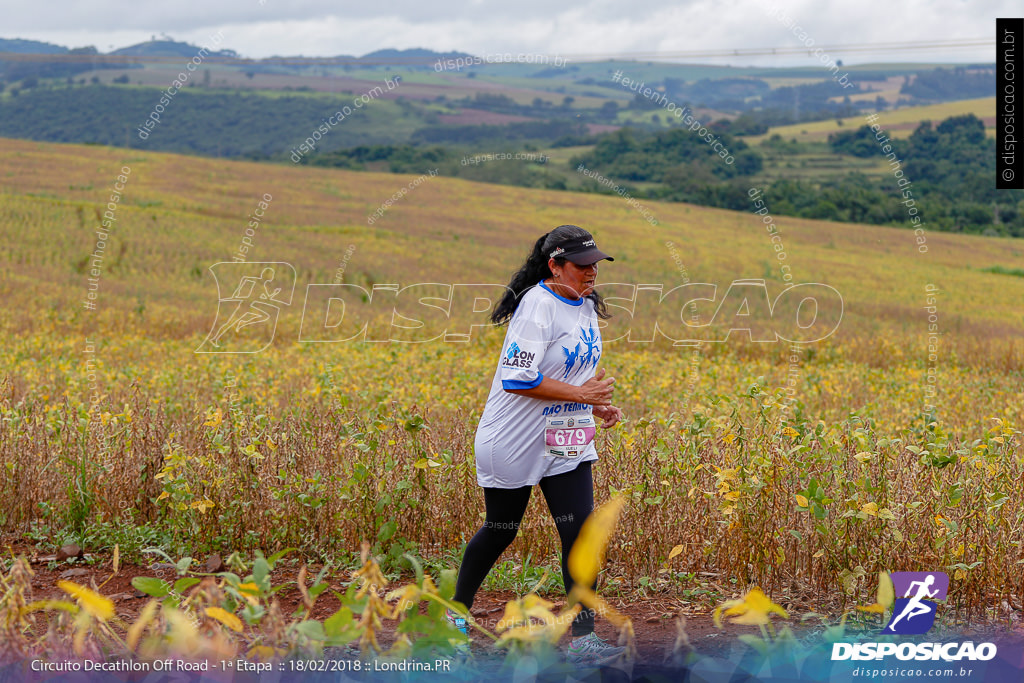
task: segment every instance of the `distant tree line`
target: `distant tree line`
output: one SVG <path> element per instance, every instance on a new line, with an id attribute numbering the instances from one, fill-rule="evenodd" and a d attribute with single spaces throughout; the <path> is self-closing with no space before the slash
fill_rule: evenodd
<path id="1" fill-rule="evenodd" d="M 838 221 L 909 227 L 908 205 L 900 190 L 908 189 L 927 230 L 975 233 L 1024 237 L 1024 191 L 995 190 L 995 142 L 986 136 L 982 121 L 972 114 L 948 118 L 936 126 L 924 121 L 907 140 L 890 141 L 901 164 L 892 167 L 879 179 L 855 172 L 817 182 L 795 179 L 781 179 L 765 184 L 763 194 L 773 214 Z M 762 167 L 762 156 L 715 125 L 722 141 L 736 154 L 736 163 L 726 166 L 701 138 L 686 130 L 672 130 L 653 134 L 625 129 L 601 136 L 593 150 L 573 158 L 570 165 L 581 164 L 624 183 L 659 183 L 642 189 L 631 188 L 633 196 L 645 196 L 743 211 L 751 209 L 748 192 Z M 866 126 L 832 135 L 829 144 L 835 152 L 864 158 L 885 157 L 871 127 Z M 913 185 L 897 185 L 896 169 Z M 784 153 L 789 146 L 780 140 L 774 147 Z"/>
<path id="2" fill-rule="evenodd" d="M 918 73 L 913 78 L 907 77 L 899 92 L 918 100 L 938 102 L 986 97 L 992 96 L 996 89 L 995 70 L 990 67 L 979 67 L 975 68 L 961 67 L 947 69 L 939 67 L 932 71 Z"/>
<path id="3" fill-rule="evenodd" d="M 415 131 L 412 136 L 412 142 L 433 144 L 440 143 L 448 143 L 460 145 L 531 140 L 540 140 L 549 141 L 569 136 L 581 136 L 586 134 L 585 125 L 569 120 L 547 120 L 539 121 L 516 122 L 503 125 L 476 125 L 454 126 L 443 125 L 425 126 Z"/>
<path id="4" fill-rule="evenodd" d="M 983 122 L 973 114 L 949 117 L 934 127 L 931 121 L 922 122 L 908 139 L 891 141 L 904 177 L 911 180 L 913 196 L 920 199 L 923 213 L 929 214 L 932 229 L 971 232 L 985 232 L 1024 237 L 1024 190 L 997 190 L 995 186 L 995 140 L 986 136 Z M 831 135 L 828 142 L 834 151 L 866 158 L 881 154 L 875 132 L 866 125 L 854 131 L 846 131 Z M 888 174 L 878 185 L 878 189 L 891 195 L 896 181 Z M 902 220 L 906 215 L 900 214 L 896 220 Z"/>
<path id="5" fill-rule="evenodd" d="M 648 135 L 628 128 L 624 128 L 600 137 L 598 142 L 590 152 L 572 158 L 570 165 L 574 167 L 580 164 L 591 168 L 602 169 L 603 174 L 630 181 L 663 182 L 671 176 L 685 170 L 704 169 L 714 177 L 722 179 L 751 175 L 760 171 L 762 166 L 761 156 L 752 150 L 741 140 L 723 132 L 715 136 L 734 161 L 727 164 L 705 139 L 687 129 L 677 128 Z"/>
<path id="6" fill-rule="evenodd" d="M 290 150 L 310 135 L 322 121 L 346 104 L 351 104 L 351 96 L 316 97 L 298 96 L 267 97 L 262 95 L 225 92 L 207 92 L 200 88 L 187 87 L 177 92 L 160 117 L 160 122 L 144 141 L 136 131 L 151 114 L 163 91 L 156 87 L 89 86 L 41 87 L 23 91 L 18 97 L 0 99 L 0 136 L 55 142 L 70 142 L 132 147 L 209 156 L 285 160 Z M 365 144 L 396 142 L 398 135 L 391 131 L 391 119 L 379 112 L 373 119 L 365 108 L 356 110 L 322 139 L 322 148 L 329 150 Z"/>
<path id="7" fill-rule="evenodd" d="M 77 57 L 72 61 L 30 61 L 22 59 L 0 59 L 0 82 L 12 85 L 20 81 L 29 81 L 28 87 L 33 87 L 41 79 L 67 78 L 76 76 L 84 72 L 100 69 L 126 69 L 139 68 L 132 65 L 123 65 L 103 63 L 96 48 L 91 47 L 76 48 L 57 53 L 62 55 Z"/>
<path id="8" fill-rule="evenodd" d="M 498 144 L 488 150 L 489 158 L 478 149 L 447 146 L 419 146 L 401 144 L 397 145 L 365 145 L 313 156 L 309 163 L 315 166 L 361 170 L 384 170 L 395 173 L 420 174 L 436 170 L 439 175 L 483 182 L 547 189 L 567 189 L 564 174 L 551 171 L 542 154 Z"/>

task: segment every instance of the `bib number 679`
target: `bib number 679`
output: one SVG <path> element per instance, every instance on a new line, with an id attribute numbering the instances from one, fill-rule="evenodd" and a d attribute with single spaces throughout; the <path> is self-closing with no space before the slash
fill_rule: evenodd
<path id="1" fill-rule="evenodd" d="M 577 445 L 583 445 L 587 443 L 587 435 L 585 429 L 563 429 L 555 431 L 554 436 L 555 444 L 560 446 Z"/>

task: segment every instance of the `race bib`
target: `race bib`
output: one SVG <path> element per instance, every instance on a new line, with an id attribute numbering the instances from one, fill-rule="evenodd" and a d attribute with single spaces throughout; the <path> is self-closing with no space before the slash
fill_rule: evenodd
<path id="1" fill-rule="evenodd" d="M 552 457 L 573 458 L 581 456 L 592 442 L 596 433 L 596 425 L 592 415 L 559 417 L 553 416 L 546 416 L 545 435 L 545 455 Z"/>

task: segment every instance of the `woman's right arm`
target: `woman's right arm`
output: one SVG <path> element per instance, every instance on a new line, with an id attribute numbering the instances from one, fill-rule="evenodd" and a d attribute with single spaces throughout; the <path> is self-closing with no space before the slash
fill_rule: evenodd
<path id="1" fill-rule="evenodd" d="M 543 377 L 540 384 L 530 389 L 506 389 L 508 392 L 542 400 L 574 402 L 596 405 L 610 405 L 614 387 L 615 378 L 603 379 L 605 375 L 605 369 L 599 368 L 594 376 L 581 385 L 577 386 L 547 377 Z"/>

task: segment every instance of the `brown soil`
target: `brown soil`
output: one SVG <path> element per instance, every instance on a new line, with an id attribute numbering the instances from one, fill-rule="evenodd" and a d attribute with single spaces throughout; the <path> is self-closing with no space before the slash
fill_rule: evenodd
<path id="1" fill-rule="evenodd" d="M 660 662 L 671 649 L 676 637 L 676 616 L 685 617 L 685 630 L 694 649 L 700 654 L 726 656 L 736 643 L 735 636 L 741 633 L 758 633 L 757 629 L 731 626 L 722 631 L 714 628 L 710 612 L 706 607 L 688 604 L 667 595 L 634 600 L 609 599 L 609 603 L 632 620 L 641 661 Z M 115 602 L 118 615 L 124 621 L 132 622 L 150 598 L 136 591 L 131 584 L 132 577 L 141 576 L 157 577 L 172 582 L 178 577 L 174 569 L 162 562 L 147 566 L 123 563 L 118 572 L 112 576 L 112 558 L 87 555 L 84 560 L 56 563 L 51 555 L 42 555 L 29 549 L 14 552 L 29 558 L 33 572 L 32 583 L 32 599 L 68 598 L 56 584 L 63 579 L 94 588 Z M 510 591 L 479 591 L 472 610 L 475 619 L 491 632 L 503 614 L 505 603 L 520 596 Z M 349 576 L 329 576 L 331 590 L 325 591 L 315 603 L 312 617 L 323 621 L 341 606 L 332 591 L 344 592 Z M 292 585 L 277 593 L 284 615 L 293 615 L 301 603 L 299 591 Z M 272 585 L 296 581 L 299 566 L 282 562 L 272 573 Z M 608 621 L 598 618 L 596 626 L 597 635 L 613 643 L 618 640 L 618 632 Z M 485 636 L 473 638 L 473 651 L 482 656 L 493 649 Z M 383 646 L 389 646 L 394 638 L 394 622 L 385 622 L 380 641 Z M 559 610 L 565 605 L 564 596 L 547 595 Z M 311 567 L 309 583 L 316 573 Z M 566 636 L 561 646 L 569 644 Z"/>
<path id="2" fill-rule="evenodd" d="M 743 633 L 760 634 L 758 628 L 728 625 L 721 631 L 714 626 L 710 607 L 697 603 L 688 603 L 670 595 L 655 595 L 643 598 L 619 599 L 606 597 L 608 602 L 632 621 L 640 662 L 658 666 L 671 651 L 677 636 L 677 617 L 685 618 L 685 632 L 692 648 L 698 655 L 732 660 L 748 648 L 736 638 Z M 11 553 L 28 557 L 32 568 L 32 599 L 67 598 L 56 582 L 65 579 L 94 588 L 114 601 L 120 618 L 132 622 L 150 598 L 134 590 L 130 580 L 137 576 L 152 576 L 173 582 L 178 577 L 174 568 L 160 562 L 152 565 L 125 564 L 112 576 L 112 558 L 86 555 L 84 560 L 74 560 L 56 563 L 53 555 L 43 555 L 30 548 L 12 548 Z M 474 617 L 482 626 L 493 632 L 504 611 L 505 603 L 520 596 L 511 591 L 479 591 L 472 610 Z M 299 569 L 298 563 L 282 561 L 272 574 L 272 584 L 293 583 L 276 595 L 286 616 L 294 614 L 301 603 L 299 592 L 294 586 Z M 331 590 L 325 591 L 316 602 L 311 616 L 319 620 L 327 618 L 341 606 L 332 591 L 344 592 L 350 579 L 348 575 L 336 574 L 328 577 Z M 799 615 L 811 607 L 799 601 L 789 606 L 791 618 L 786 622 L 799 638 L 819 628 L 814 620 L 800 624 Z M 473 640 L 472 649 L 477 657 L 491 658 L 499 655 L 486 637 L 478 634 Z M 597 635 L 612 643 L 618 641 L 618 632 L 608 621 L 598 618 L 596 626 Z M 395 622 L 387 621 L 378 639 L 382 646 L 387 648 L 395 639 Z M 994 633 L 1005 628 L 993 624 L 979 626 L 973 631 Z M 556 611 L 565 605 L 564 596 L 552 595 L 543 596 L 555 603 Z M 1016 634 L 1024 631 L 1020 618 L 1013 619 Z M 309 567 L 307 583 L 311 583 L 317 570 Z M 391 588 L 404 584 L 403 580 L 392 583 Z M 559 645 L 568 646 L 568 634 Z"/>

